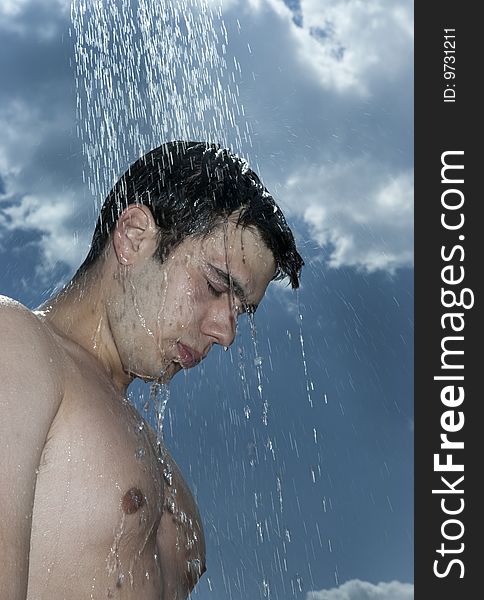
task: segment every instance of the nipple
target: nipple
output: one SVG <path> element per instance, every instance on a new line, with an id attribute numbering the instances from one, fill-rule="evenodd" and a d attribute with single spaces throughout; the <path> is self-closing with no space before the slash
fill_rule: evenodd
<path id="1" fill-rule="evenodd" d="M 133 487 L 126 492 L 122 499 L 122 508 L 125 513 L 129 515 L 136 513 L 145 503 L 146 499 L 142 491 L 138 487 Z"/>

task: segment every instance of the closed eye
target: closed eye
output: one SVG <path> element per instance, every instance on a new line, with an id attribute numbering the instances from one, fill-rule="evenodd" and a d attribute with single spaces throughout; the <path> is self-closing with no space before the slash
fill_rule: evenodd
<path id="1" fill-rule="evenodd" d="M 215 297 L 221 297 L 224 292 L 225 291 L 222 291 L 213 286 L 209 280 L 207 280 L 207 284 L 209 292 Z"/>
<path id="2" fill-rule="evenodd" d="M 212 296 L 219 298 L 229 290 L 223 289 L 224 290 L 219 289 L 212 284 L 210 280 L 207 279 L 207 286 L 209 291 Z M 253 314 L 254 310 L 253 306 L 244 303 L 240 306 L 235 305 L 234 307 L 238 315 L 245 314 Z"/>
<path id="3" fill-rule="evenodd" d="M 244 301 L 247 295 L 242 286 L 236 279 L 232 278 L 229 274 L 213 265 L 208 264 L 208 270 L 215 274 L 217 283 L 213 284 L 211 279 L 206 277 L 207 284 L 210 294 L 217 298 L 221 297 L 224 293 L 230 292 L 242 302 L 240 306 L 235 305 L 235 308 L 238 315 L 245 314 L 254 315 L 257 309 L 258 304 L 250 304 Z"/>

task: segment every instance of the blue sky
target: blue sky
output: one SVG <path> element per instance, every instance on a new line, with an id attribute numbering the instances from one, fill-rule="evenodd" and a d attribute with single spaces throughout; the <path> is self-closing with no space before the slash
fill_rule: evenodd
<path id="1" fill-rule="evenodd" d="M 193 596 L 204 600 L 263 598 L 322 600 L 409 600 L 413 595 L 413 351 L 413 116 L 412 112 L 413 6 L 408 1 L 264 0 L 226 0 L 205 39 L 220 42 L 224 36 L 217 30 L 222 20 L 227 32 L 225 93 L 237 92 L 236 102 L 245 108 L 236 125 L 250 132 L 250 144 L 228 126 L 219 134 L 238 152 L 248 157 L 285 211 L 295 231 L 307 265 L 299 294 L 274 284 L 256 317 L 258 353 L 261 357 L 262 397 L 258 394 L 254 347 L 248 324 L 242 324 L 240 337 L 228 353 L 215 351 L 199 369 L 173 380 L 165 422 L 165 438 L 197 496 L 208 537 L 208 571 Z M 0 291 L 34 307 L 66 281 L 86 252 L 99 200 L 82 177 L 104 157 L 121 166 L 136 158 L 136 148 L 143 143 L 160 144 L 171 136 L 203 130 L 205 122 L 166 123 L 160 117 L 148 132 L 141 123 L 139 138 L 120 145 L 124 97 L 120 91 L 120 120 L 110 147 L 99 137 L 89 165 L 82 148 L 88 136 L 76 117 L 75 38 L 69 35 L 69 2 L 62 0 L 1 0 L 0 9 Z M 138 384 L 131 391 L 137 403 L 146 390 Z M 263 403 L 269 404 L 267 425 L 263 424 Z M 140 104 L 148 100 L 139 81 Z M 183 104 L 184 116 L 190 116 L 189 104 Z M 126 129 L 132 135 L 132 117 Z"/>

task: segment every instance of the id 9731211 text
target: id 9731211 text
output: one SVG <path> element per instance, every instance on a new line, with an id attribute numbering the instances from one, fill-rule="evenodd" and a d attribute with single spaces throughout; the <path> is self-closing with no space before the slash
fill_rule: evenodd
<path id="1" fill-rule="evenodd" d="M 455 65 L 456 61 L 456 42 L 455 29 L 451 28 L 446 28 L 444 31 L 444 37 L 443 50 L 444 54 L 443 61 L 443 70 L 444 84 L 443 99 L 445 103 L 455 103 L 456 99 L 456 69 Z"/>

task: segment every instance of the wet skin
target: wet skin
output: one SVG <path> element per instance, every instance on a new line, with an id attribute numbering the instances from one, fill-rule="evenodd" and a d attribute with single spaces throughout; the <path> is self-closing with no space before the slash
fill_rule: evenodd
<path id="1" fill-rule="evenodd" d="M 227 346 L 234 340 L 237 315 L 258 305 L 274 272 L 274 259 L 255 232 L 235 227 L 232 222 L 204 239 L 186 239 L 162 266 L 153 257 L 149 218 L 142 210 L 119 224 L 121 231 L 91 289 L 88 285 L 82 296 L 74 289 L 36 315 L 12 301 L 0 304 L 1 361 L 0 431 L 6 450 L 0 468 L 0 549 L 6 558 L 0 578 L 0 596 L 14 600 L 112 598 L 177 600 L 185 597 L 203 571 L 205 558 L 203 530 L 195 501 L 174 461 L 166 454 L 161 461 L 153 432 L 126 400 L 126 387 L 134 377 L 169 380 L 180 369 L 194 367 L 215 344 Z"/>

